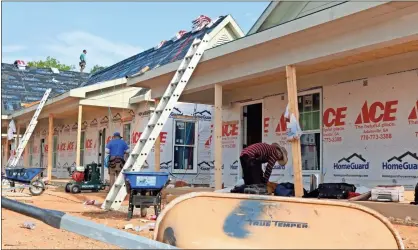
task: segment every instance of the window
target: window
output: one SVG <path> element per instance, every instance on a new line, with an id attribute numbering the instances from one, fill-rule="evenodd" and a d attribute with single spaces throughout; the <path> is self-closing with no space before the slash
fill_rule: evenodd
<path id="1" fill-rule="evenodd" d="M 196 127 L 196 123 L 191 121 L 187 121 L 175 120 L 174 145 L 174 160 L 173 173 L 197 173 L 197 168 L 194 167 L 196 159 L 195 154 L 196 152 L 195 147 Z"/>
<path id="2" fill-rule="evenodd" d="M 58 146 L 58 137 L 59 136 L 55 135 L 53 137 L 53 149 L 52 147 L 53 153 L 53 168 L 56 168 L 57 164 L 58 152 L 57 150 Z"/>
<path id="3" fill-rule="evenodd" d="M 83 166 L 84 164 L 84 157 L 85 141 L 85 131 L 81 131 L 80 146 L 80 165 Z"/>
<path id="4" fill-rule="evenodd" d="M 131 132 L 131 124 L 124 124 L 123 127 L 123 138 L 125 142 L 129 145 L 130 145 L 130 140 L 131 142 L 130 138 Z"/>
<path id="5" fill-rule="evenodd" d="M 320 107 L 320 94 L 318 93 L 313 93 L 315 94 L 311 94 L 300 96 L 298 98 L 298 107 L 300 116 L 299 119 L 301 128 L 303 131 L 318 130 L 320 129 L 320 114 L 321 116 Z"/>
<path id="6" fill-rule="evenodd" d="M 320 163 L 321 155 L 321 125 L 322 121 L 321 118 L 321 95 L 318 91 L 313 93 L 305 94 L 298 97 L 298 107 L 300 115 L 299 120 L 302 131 L 301 142 L 302 166 L 302 170 L 311 171 L 320 171 L 321 161 Z"/>
<path id="7" fill-rule="evenodd" d="M 320 144 L 321 146 L 320 139 L 320 133 L 310 133 L 306 134 L 302 134 L 301 139 L 301 152 L 303 161 L 302 168 L 304 170 L 320 170 Z"/>

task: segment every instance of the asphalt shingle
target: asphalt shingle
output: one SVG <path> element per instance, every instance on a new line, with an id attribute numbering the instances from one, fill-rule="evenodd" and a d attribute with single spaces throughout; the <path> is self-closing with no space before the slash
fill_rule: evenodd
<path id="1" fill-rule="evenodd" d="M 71 71 L 63 71 L 58 74 L 52 72 L 51 68 L 34 68 L 28 67 L 24 70 L 18 69 L 15 65 L 11 64 L 1 63 L 2 68 L 1 79 L 2 114 L 9 114 L 22 108 L 21 104 L 34 102 L 40 100 L 47 89 L 52 88 L 50 98 L 64 93 L 72 89 L 79 87 L 88 80 L 88 74 Z"/>
<path id="2" fill-rule="evenodd" d="M 104 69 L 92 75 L 84 86 L 91 85 L 100 82 L 117 79 L 138 73 L 141 69 L 147 66 L 152 70 L 158 65 L 162 66 L 175 61 L 183 59 L 192 43 L 195 38 L 201 38 L 217 26 L 226 16 L 221 16 L 210 28 L 206 27 L 201 30 L 194 33 L 190 32 L 185 33 L 181 38 L 175 41 L 169 40 L 159 49 L 153 48 L 149 49 L 115 64 Z"/>

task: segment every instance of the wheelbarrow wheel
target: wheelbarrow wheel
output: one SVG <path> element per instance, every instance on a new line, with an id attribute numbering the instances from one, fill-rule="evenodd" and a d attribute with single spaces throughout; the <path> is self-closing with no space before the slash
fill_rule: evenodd
<path id="1" fill-rule="evenodd" d="M 146 217 L 147 215 L 147 207 L 145 207 L 141 206 L 140 209 L 140 213 L 141 217 Z"/>
<path id="2" fill-rule="evenodd" d="M 34 196 L 38 196 L 42 194 L 43 193 L 45 189 L 45 185 L 42 181 L 38 180 L 36 180 L 32 182 L 30 187 L 29 188 L 30 193 Z"/>

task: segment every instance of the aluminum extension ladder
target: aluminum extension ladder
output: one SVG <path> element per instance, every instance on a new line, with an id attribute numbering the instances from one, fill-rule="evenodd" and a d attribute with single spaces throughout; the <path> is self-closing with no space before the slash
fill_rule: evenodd
<path id="1" fill-rule="evenodd" d="M 15 154 L 11 156 L 10 157 L 6 166 L 6 168 L 12 168 L 16 167 L 23 152 L 35 128 L 38 122 L 37 118 L 40 114 L 40 113 L 48 98 L 51 91 L 51 89 L 47 89 L 42 98 L 24 134 L 21 141 L 20 142 Z M 20 139 L 19 138 L 18 136 L 16 140 Z"/>
<path id="2" fill-rule="evenodd" d="M 140 171 L 163 127 L 176 104 L 185 87 L 189 81 L 207 46 L 209 41 L 209 35 L 206 33 L 202 39 L 195 39 L 181 63 L 169 85 L 163 95 L 159 103 L 152 113 L 148 123 L 138 142 L 135 146 L 124 165 L 122 170 L 108 194 L 105 201 L 102 205 L 102 209 L 107 210 L 117 210 L 119 209 L 127 194 L 124 178 L 122 173 L 131 171 L 134 172 Z"/>

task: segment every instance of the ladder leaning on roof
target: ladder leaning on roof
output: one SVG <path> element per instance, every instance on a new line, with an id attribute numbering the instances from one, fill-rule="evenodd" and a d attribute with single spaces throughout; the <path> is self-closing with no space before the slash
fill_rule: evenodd
<path id="1" fill-rule="evenodd" d="M 146 160 L 158 136 L 177 102 L 185 87 L 189 81 L 206 48 L 207 48 L 209 40 L 209 35 L 206 33 L 202 39 L 195 39 L 192 44 L 163 95 L 160 102 L 152 113 L 148 123 L 138 142 L 135 146 L 128 158 L 114 184 L 111 188 L 101 208 L 105 210 L 118 210 L 127 194 L 124 178 L 122 173 L 130 171 L 140 171 Z"/>
<path id="2" fill-rule="evenodd" d="M 51 89 L 47 89 L 42 98 L 24 134 L 21 141 L 20 142 L 15 154 L 11 156 L 10 157 L 6 166 L 6 168 L 12 168 L 16 167 L 23 152 L 36 126 L 38 121 L 37 119 L 43 107 L 46 102 L 51 91 Z M 19 135 L 18 134 L 17 139 L 18 140 L 19 139 Z"/>

